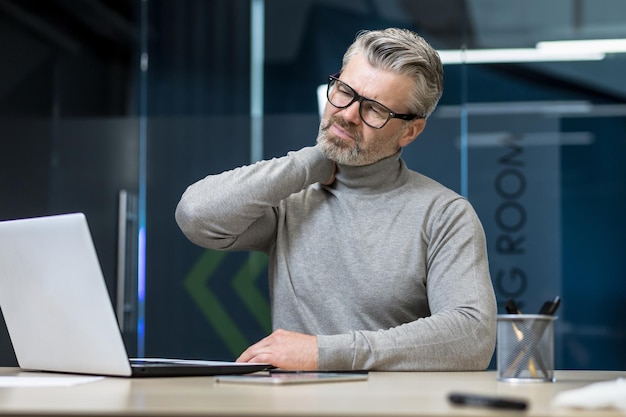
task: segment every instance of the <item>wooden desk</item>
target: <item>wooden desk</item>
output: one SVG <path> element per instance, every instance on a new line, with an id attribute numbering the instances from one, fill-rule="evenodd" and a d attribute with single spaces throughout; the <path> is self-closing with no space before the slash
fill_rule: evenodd
<path id="1" fill-rule="evenodd" d="M 534 383 L 516 384 L 497 382 L 495 372 L 394 373 L 371 373 L 368 381 L 279 386 L 220 384 L 210 377 L 142 379 L 106 378 L 98 381 L 71 387 L 39 388 L 0 388 L 0 415 L 41 416 L 179 416 L 418 416 L 501 416 L 526 415 L 530 416 L 625 417 L 619 410 L 597 410 L 587 411 L 550 408 L 550 401 L 558 391 L 581 387 L 594 382 L 626 377 L 626 372 L 590 371 L 556 371 L 556 383 Z M 447 395 L 451 390 L 496 395 L 525 397 L 530 400 L 530 408 L 525 412 L 503 411 L 451 406 L 447 400 Z M 0 375 L 15 375 L 20 371 L 12 368 L 0 368 Z"/>

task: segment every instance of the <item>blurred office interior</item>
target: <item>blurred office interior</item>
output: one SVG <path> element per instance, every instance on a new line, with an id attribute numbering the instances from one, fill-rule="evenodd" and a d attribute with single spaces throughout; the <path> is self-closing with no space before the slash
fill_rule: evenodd
<path id="1" fill-rule="evenodd" d="M 230 359 L 271 330 L 264 255 L 244 253 L 217 253 L 194 246 L 179 232 L 173 217 L 176 204 L 186 186 L 205 176 L 314 144 L 319 120 L 317 88 L 339 69 L 343 52 L 359 30 L 397 26 L 416 30 L 440 51 L 445 64 L 445 92 L 423 135 L 402 152 L 407 164 L 469 198 L 486 226 L 491 272 L 500 308 L 513 297 L 525 313 L 535 313 L 543 302 L 558 295 L 563 299 L 556 326 L 556 366 L 562 369 L 626 369 L 626 252 L 623 240 L 626 230 L 626 3 L 622 0 L 151 0 L 0 0 L 0 220 L 81 211 L 87 215 L 106 281 L 130 355 Z M 0 365 L 16 364 L 5 327 L 0 321 Z"/>

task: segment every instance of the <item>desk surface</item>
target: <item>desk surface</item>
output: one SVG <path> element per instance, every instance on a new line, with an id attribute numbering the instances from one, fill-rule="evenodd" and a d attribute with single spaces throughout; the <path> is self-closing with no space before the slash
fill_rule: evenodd
<path id="1" fill-rule="evenodd" d="M 480 416 L 499 416 L 503 415 L 600 417 L 617 416 L 624 417 L 626 413 L 615 410 L 597 410 L 587 411 L 551 408 L 550 401 L 559 391 L 577 388 L 596 382 L 626 377 L 626 372 L 596 371 L 556 371 L 556 383 L 506 383 L 497 381 L 495 372 L 425 372 L 413 373 L 371 372 L 368 381 L 326 383 L 280 386 L 229 384 L 218 383 L 211 377 L 161 378 L 145 379 L 105 378 L 97 381 L 70 387 L 36 387 L 0 388 L 0 416 L 12 415 L 31 416 L 35 415 L 146 416 L 326 416 Z M 526 412 L 503 411 L 451 406 L 447 400 L 447 393 L 457 391 L 495 395 L 523 397 L 529 400 L 530 406 Z M 20 371 L 13 368 L 0 368 L 0 376 L 16 375 Z M 41 374 L 28 372 L 33 376 Z"/>

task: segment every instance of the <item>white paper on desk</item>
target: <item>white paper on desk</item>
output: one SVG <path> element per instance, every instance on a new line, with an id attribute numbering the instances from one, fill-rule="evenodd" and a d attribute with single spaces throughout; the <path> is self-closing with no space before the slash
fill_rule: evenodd
<path id="1" fill-rule="evenodd" d="M 563 407 L 568 407 L 586 409 L 609 408 L 616 408 L 626 411 L 626 378 L 619 378 L 614 381 L 597 382 L 581 388 L 561 392 L 555 396 L 552 402 L 552 406 Z"/>
<path id="2" fill-rule="evenodd" d="M 82 376 L 61 376 L 57 377 L 53 376 L 48 377 L 40 376 L 33 376 L 18 375 L 14 376 L 0 376 L 0 387 L 67 387 L 92 382 L 103 379 L 103 377 L 95 376 L 96 377 Z"/>

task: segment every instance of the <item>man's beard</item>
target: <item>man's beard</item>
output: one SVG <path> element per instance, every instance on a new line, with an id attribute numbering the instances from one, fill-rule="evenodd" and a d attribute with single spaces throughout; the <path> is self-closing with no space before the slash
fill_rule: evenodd
<path id="1" fill-rule="evenodd" d="M 339 164 L 356 166 L 363 165 L 359 163 L 363 152 L 361 148 L 362 138 L 359 132 L 356 132 L 354 128 L 344 121 L 336 118 L 331 118 L 326 121 L 323 120 L 320 126 L 317 139 L 317 144 L 325 157 Z M 336 124 L 349 133 L 354 140 L 354 144 L 351 144 L 329 133 L 329 129 L 332 124 Z"/>
<path id="2" fill-rule="evenodd" d="M 341 165 L 354 166 L 361 166 L 368 165 L 389 156 L 394 153 L 388 151 L 384 145 L 388 143 L 392 138 L 378 138 L 374 143 L 380 145 L 365 149 L 362 148 L 363 140 L 362 135 L 354 126 L 340 118 L 332 117 L 327 120 L 322 120 L 318 133 L 317 142 L 319 148 L 325 157 Z M 334 123 L 347 132 L 353 139 L 355 143 L 349 143 L 329 133 L 329 129 Z"/>

